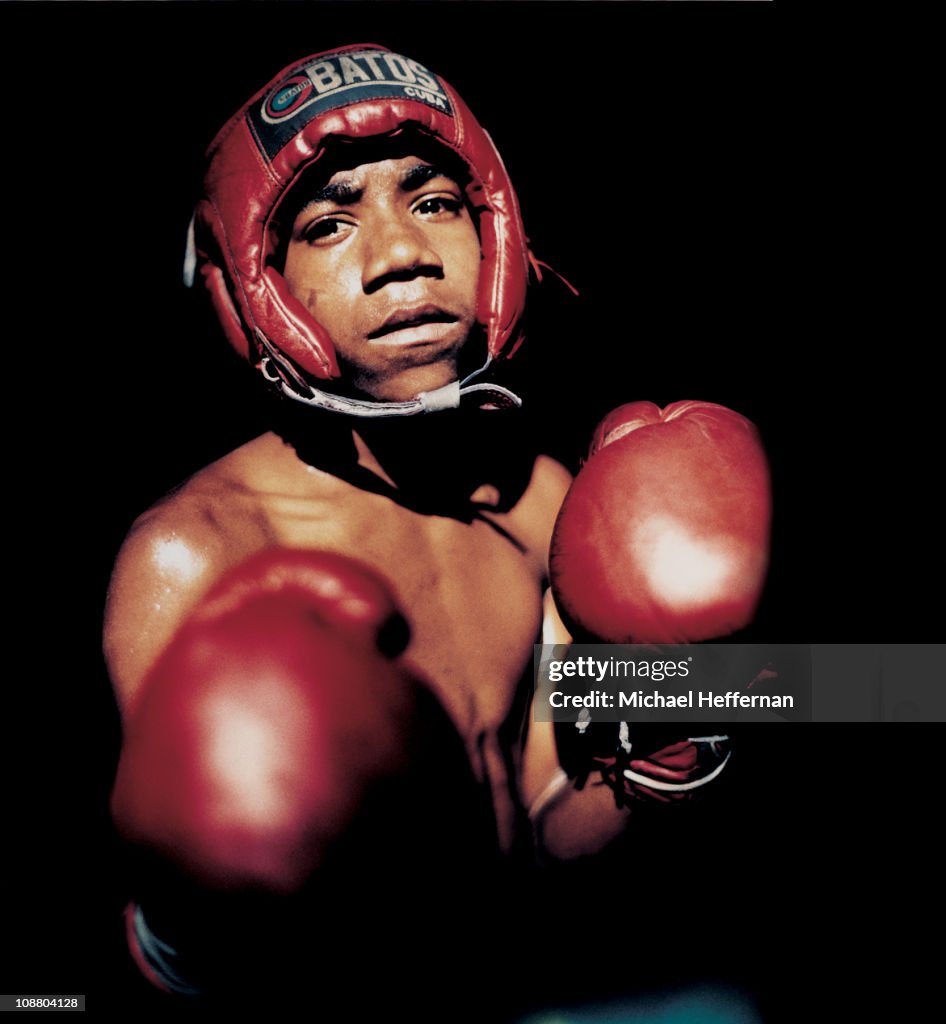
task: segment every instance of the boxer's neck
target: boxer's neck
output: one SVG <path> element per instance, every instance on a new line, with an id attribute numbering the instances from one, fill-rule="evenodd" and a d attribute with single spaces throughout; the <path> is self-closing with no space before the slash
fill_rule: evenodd
<path id="1" fill-rule="evenodd" d="M 454 410 L 395 420 L 361 421 L 283 401 L 273 409 L 277 432 L 303 462 L 363 488 L 388 493 L 400 503 L 438 514 L 468 518 L 479 508 L 505 509 L 515 504 L 529 480 L 535 450 L 528 431 L 523 431 L 520 410 L 490 411 Z"/>

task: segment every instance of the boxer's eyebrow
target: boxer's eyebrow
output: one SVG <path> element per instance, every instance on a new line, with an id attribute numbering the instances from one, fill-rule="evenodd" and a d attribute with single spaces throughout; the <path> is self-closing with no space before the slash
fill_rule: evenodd
<path id="1" fill-rule="evenodd" d="M 358 202 L 363 194 L 363 188 L 358 188 L 347 182 L 330 183 L 315 191 L 305 203 L 303 209 L 319 203 L 332 202 L 338 205 L 349 205 Z"/>
<path id="2" fill-rule="evenodd" d="M 320 203 L 333 203 L 337 205 L 353 205 L 360 201 L 364 193 L 364 189 L 345 181 L 333 183 L 329 183 L 316 190 L 305 202 L 300 212 Z M 400 190 L 407 192 L 415 191 L 434 178 L 444 177 L 451 181 L 455 180 L 453 176 L 432 164 L 422 163 L 408 169 L 400 181 Z"/>
<path id="3" fill-rule="evenodd" d="M 447 173 L 437 166 L 429 164 L 418 164 L 407 171 L 402 179 L 400 187 L 404 191 L 413 191 L 420 188 L 430 180 L 439 177 L 444 177 L 453 182 L 453 176 Z"/>

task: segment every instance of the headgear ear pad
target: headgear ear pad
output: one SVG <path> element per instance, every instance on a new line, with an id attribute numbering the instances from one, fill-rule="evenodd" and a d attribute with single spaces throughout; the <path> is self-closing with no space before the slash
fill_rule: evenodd
<path id="1" fill-rule="evenodd" d="M 328 333 L 290 293 L 275 259 L 278 246 L 274 222 L 279 206 L 304 172 L 322 158 L 335 141 L 397 136 L 411 129 L 452 150 L 470 170 L 465 195 L 478 227 L 482 256 L 477 302 L 477 321 L 485 328 L 489 356 L 511 355 L 518 345 L 531 257 L 513 187 L 495 146 L 453 88 L 416 61 L 368 43 L 315 54 L 287 67 L 225 124 L 209 148 L 203 196 L 195 212 L 193 239 L 198 267 L 230 343 L 251 362 L 276 361 L 282 377 L 298 378 L 298 369 L 315 378 L 328 379 L 339 375 L 334 345 Z"/>

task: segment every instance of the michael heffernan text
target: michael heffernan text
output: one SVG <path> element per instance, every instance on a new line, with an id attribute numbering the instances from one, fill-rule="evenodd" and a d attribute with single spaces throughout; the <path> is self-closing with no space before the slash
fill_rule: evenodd
<path id="1" fill-rule="evenodd" d="M 573 695 L 556 690 L 549 694 L 549 705 L 554 709 L 579 708 L 691 708 L 698 709 L 721 708 L 794 708 L 794 698 L 790 695 L 772 695 L 748 694 L 737 691 L 716 692 L 712 691 L 692 691 L 670 695 L 662 694 L 657 691 L 647 692 L 642 690 L 612 693 L 602 690 L 594 690 L 582 695 Z"/>

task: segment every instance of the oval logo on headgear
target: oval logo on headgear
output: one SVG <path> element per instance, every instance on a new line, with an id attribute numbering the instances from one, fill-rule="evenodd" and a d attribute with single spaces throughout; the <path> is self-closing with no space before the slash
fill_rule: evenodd
<path id="1" fill-rule="evenodd" d="M 268 117 L 277 121 L 290 116 L 302 105 L 306 102 L 312 89 L 312 81 L 304 75 L 298 75 L 281 84 L 265 103 L 265 112 Z"/>

